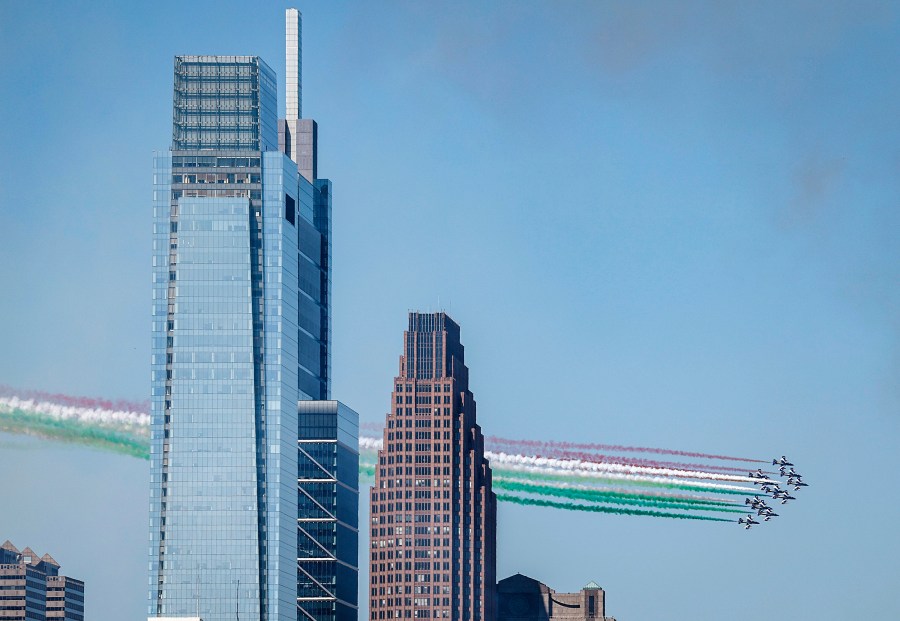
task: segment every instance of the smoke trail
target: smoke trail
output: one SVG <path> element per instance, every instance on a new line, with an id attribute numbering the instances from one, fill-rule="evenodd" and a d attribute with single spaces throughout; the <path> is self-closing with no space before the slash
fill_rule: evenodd
<path id="1" fill-rule="evenodd" d="M 150 416 L 145 413 L 126 410 L 114 410 L 67 405 L 62 405 L 46 401 L 36 401 L 32 399 L 21 399 L 13 395 L 12 397 L 0 397 L 0 411 L 8 411 L 17 410 L 27 413 L 31 413 L 61 420 L 75 420 L 91 425 L 112 428 L 117 428 L 138 435 L 149 435 Z"/>
<path id="2" fill-rule="evenodd" d="M 506 438 L 498 436 L 486 436 L 485 441 L 486 449 L 501 452 L 505 451 L 504 447 L 513 447 L 516 452 L 530 451 L 536 447 L 545 450 L 556 449 L 560 450 L 577 449 L 601 451 L 628 452 L 668 455 L 716 460 L 739 461 L 751 463 L 770 463 L 765 460 L 713 454 L 656 448 L 590 443 L 575 443 L 559 441 L 540 441 Z M 381 434 L 384 429 L 384 424 L 376 422 L 364 422 L 359 428 Z M 744 469 L 734 468 L 733 471 L 741 471 Z M 711 468 L 711 466 L 702 466 L 706 468 Z"/>
<path id="3" fill-rule="evenodd" d="M 653 459 L 622 457 L 588 452 L 549 448 L 535 456 L 539 457 L 569 460 L 577 460 L 598 463 L 606 463 L 657 468 L 665 468 L 709 471 L 735 474 L 746 473 L 747 469 L 728 466 L 724 466 L 677 462 L 652 460 Z"/>
<path id="4" fill-rule="evenodd" d="M 360 449 L 366 449 L 375 451 L 383 449 L 383 441 L 381 438 L 377 438 L 364 436 L 359 436 L 359 443 Z"/>
<path id="5" fill-rule="evenodd" d="M 485 456 L 494 464 L 530 466 L 549 468 L 556 470 L 575 471 L 589 471 L 627 475 L 643 475 L 657 477 L 671 477 L 706 480 L 748 483 L 755 483 L 763 480 L 743 476 L 729 475 L 690 470 L 685 470 L 666 468 L 655 468 L 640 466 L 631 466 L 619 464 L 607 464 L 574 460 L 565 460 L 526 455 L 513 455 L 501 452 L 497 453 L 486 451 Z M 359 441 L 360 449 L 378 450 L 383 447 L 383 439 L 360 436 Z M 742 492 L 754 491 L 753 488 L 735 488 Z"/>
<path id="6" fill-rule="evenodd" d="M 496 436 L 488 436 L 485 441 L 488 443 L 507 446 L 524 447 L 528 450 L 539 449 L 547 447 L 567 449 L 578 449 L 621 452 L 631 452 L 681 456 L 717 460 L 736 461 L 758 463 L 769 463 L 765 460 L 754 459 L 739 457 L 656 448 L 601 444 L 593 443 L 577 443 L 558 441 L 539 441 L 515 439 L 509 439 Z M 517 448 L 516 451 L 522 451 L 522 448 Z"/>
<path id="7" fill-rule="evenodd" d="M 519 454 L 515 455 L 485 451 L 485 457 L 494 462 L 506 464 L 545 467 L 562 470 L 576 470 L 635 475 L 644 475 L 734 482 L 749 483 L 754 483 L 764 480 L 747 477 L 710 473 L 697 471 L 633 466 L 625 466 L 617 464 L 600 464 L 575 460 L 561 460 L 550 458 L 544 458 Z"/>
<path id="8" fill-rule="evenodd" d="M 701 515 L 663 512 L 650 510 L 609 507 L 598 505 L 588 505 L 522 497 L 504 494 L 497 494 L 498 501 L 528 506 L 540 506 L 568 510 L 615 514 L 620 515 L 637 515 L 667 518 L 724 522 L 735 522 L 736 520 Z"/>
<path id="9" fill-rule="evenodd" d="M 94 423 L 76 419 L 63 419 L 42 415 L 32 411 L 14 410 L 7 407 L 0 410 L 0 431 L 29 434 L 57 440 L 75 442 L 97 448 L 144 459 L 149 459 L 148 443 L 146 438 L 99 427 Z M 564 484 L 575 485 L 572 481 L 577 479 L 571 471 L 566 473 L 552 472 L 544 474 L 537 472 L 524 472 L 520 469 L 501 469 L 494 469 L 498 475 L 507 472 Z M 593 508 L 575 504 L 573 510 L 592 511 L 639 515 L 652 515 L 657 512 L 644 510 L 594 506 Z M 550 501 L 522 498 L 500 494 L 499 500 L 534 505 L 567 507 L 565 503 L 554 503 Z M 615 499 L 617 491 L 594 492 L 572 489 L 567 492 L 570 498 L 580 493 L 586 498 L 595 502 L 601 497 L 596 494 L 604 493 L 609 500 Z M 360 461 L 359 472 L 361 478 L 373 479 L 376 466 L 374 460 L 368 462 L 364 459 Z M 520 489 L 528 489 L 546 495 L 557 495 L 552 484 L 543 487 L 527 483 L 519 483 Z M 683 491 L 710 491 L 708 487 L 688 484 L 676 485 L 658 483 L 659 487 L 683 489 Z M 607 477 L 597 477 L 595 473 L 585 473 L 592 476 L 593 480 L 619 480 Z M 684 502 L 686 510 L 698 510 L 690 502 Z M 666 503 L 666 507 L 680 509 L 679 503 Z M 639 481 L 640 485 L 655 486 L 653 481 Z M 663 513 L 663 517 L 678 516 L 674 514 Z M 651 496 L 647 502 L 655 502 Z M 695 519 L 700 516 L 685 516 L 690 517 Z"/>
<path id="10" fill-rule="evenodd" d="M 3 428 L 9 431 L 78 442 L 146 458 L 149 421 L 144 404 L 72 397 L 35 391 L 21 392 L 0 385 L 0 417 L 4 417 Z M 578 480 L 597 485 L 621 485 L 702 493 L 742 494 L 759 493 L 757 488 L 724 484 L 734 482 L 758 482 L 758 479 L 676 468 L 661 468 L 657 465 L 676 465 L 671 462 L 594 455 L 589 453 L 575 454 L 556 447 L 565 443 L 526 442 L 540 447 L 551 445 L 550 451 L 559 456 L 580 457 L 585 459 L 565 459 L 527 455 L 510 455 L 503 452 L 488 454 L 495 473 L 521 477 L 537 482 L 560 485 L 577 485 Z M 364 466 L 363 476 L 373 476 L 376 460 L 374 452 L 383 447 L 382 439 L 362 436 L 360 440 L 361 460 L 373 462 Z M 603 463 L 607 462 L 624 461 L 628 463 Z"/>
<path id="11" fill-rule="evenodd" d="M 685 480 L 662 477 L 579 470 L 561 470 L 545 467 L 540 467 L 511 464 L 492 465 L 492 470 L 496 473 L 507 472 L 562 476 L 564 480 L 574 481 L 587 479 L 593 481 L 608 481 L 638 485 L 655 484 L 654 486 L 670 489 L 680 489 L 707 492 L 718 492 L 731 494 L 746 495 L 750 493 L 759 493 L 758 488 L 745 487 L 719 483 L 691 482 Z"/>
<path id="12" fill-rule="evenodd" d="M 146 414 L 149 410 L 149 402 L 136 402 L 124 400 L 112 400 L 72 396 L 59 393 L 50 393 L 33 390 L 17 390 L 5 385 L 0 385 L 0 397 L 18 397 L 19 399 L 40 402 L 47 402 L 59 405 L 89 409 L 99 409 L 115 411 L 128 411 Z"/>
<path id="13" fill-rule="evenodd" d="M 375 475 L 375 468 L 374 464 L 368 464 L 361 461 L 359 465 L 359 475 L 361 480 L 365 480 L 374 479 Z"/>
<path id="14" fill-rule="evenodd" d="M 492 481 L 507 481 L 532 485 L 543 485 L 563 489 L 567 489 L 601 493 L 613 497 L 648 499 L 665 502 L 679 502 L 701 506 L 706 505 L 726 507 L 745 507 L 746 504 L 723 498 L 711 497 L 698 494 L 689 494 L 655 491 L 651 489 L 641 489 L 637 490 L 619 487 L 610 487 L 602 483 L 595 485 L 586 485 L 564 481 L 548 481 L 536 480 L 528 477 L 520 478 L 508 478 L 504 476 L 494 476 Z"/>
<path id="15" fill-rule="evenodd" d="M 144 459 L 149 459 L 149 444 L 146 438 L 86 424 L 69 419 L 61 419 L 19 410 L 0 410 L 0 431 L 30 435 L 56 440 L 76 443 Z"/>
<path id="16" fill-rule="evenodd" d="M 734 508 L 706 505 L 698 505 L 682 502 L 659 499 L 643 499 L 598 491 L 592 491 L 561 488 L 550 486 L 516 482 L 501 479 L 495 482 L 495 486 L 500 489 L 537 495 L 561 497 L 573 500 L 580 500 L 604 504 L 625 505 L 662 509 L 670 509 L 686 511 L 703 511 L 733 513 L 742 514 L 746 511 L 742 508 Z"/>
<path id="17" fill-rule="evenodd" d="M 492 461 L 491 467 L 495 475 L 519 476 L 526 475 L 530 478 L 538 478 L 544 480 L 556 480 L 574 482 L 587 479 L 593 482 L 610 482 L 640 486 L 706 493 L 720 493 L 737 495 L 758 494 L 759 488 L 738 486 L 720 483 L 694 482 L 657 476 L 635 475 L 620 473 L 570 469 L 562 469 L 545 466 L 530 466 L 517 463 L 508 463 Z M 372 438 L 360 437 L 360 445 L 361 459 L 371 458 L 373 465 L 376 459 L 374 451 L 381 446 L 381 440 Z"/>
<path id="18" fill-rule="evenodd" d="M 670 462 L 614 456 L 583 452 L 569 451 L 562 449 L 549 449 L 548 454 L 525 457 L 543 459 L 555 459 L 560 461 L 573 462 L 604 463 L 658 469 L 685 469 L 697 471 L 710 470 L 732 473 L 746 472 L 746 470 L 737 468 L 721 466 L 705 466 L 701 464 L 689 464 L 677 462 Z M 361 449 L 380 450 L 383 446 L 383 440 L 379 438 L 360 436 L 360 445 Z M 758 479 L 741 476 L 739 480 L 743 482 L 754 482 Z M 492 454 L 506 454 L 502 452 L 496 452 Z"/>
<path id="19" fill-rule="evenodd" d="M 714 493 L 743 496 L 760 493 L 759 489 L 715 484 L 694 484 L 681 481 L 662 478 L 615 475 L 606 476 L 596 473 L 561 472 L 548 469 L 517 467 L 510 468 L 491 464 L 495 478 L 502 476 L 551 483 L 576 483 L 583 480 L 597 485 L 622 484 L 643 488 L 674 490 L 701 493 Z M 375 461 L 372 453 L 361 452 L 361 462 L 372 468 L 372 476 L 374 476 Z"/>

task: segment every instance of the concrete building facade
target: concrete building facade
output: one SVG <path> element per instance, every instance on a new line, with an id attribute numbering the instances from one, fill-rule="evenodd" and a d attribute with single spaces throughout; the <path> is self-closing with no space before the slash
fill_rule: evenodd
<path id="1" fill-rule="evenodd" d="M 579 591 L 572 593 L 559 593 L 537 580 L 521 574 L 517 574 L 500 581 L 497 586 L 498 600 L 498 612 L 497 621 L 589 621 L 615 621 L 614 617 L 605 617 L 605 591 L 592 581 Z"/>
<path id="2" fill-rule="evenodd" d="M 40 557 L 29 547 L 19 551 L 8 539 L 0 548 L 0 621 L 84 621 L 84 581 L 58 574 L 61 566 L 48 554 Z"/>
<path id="3" fill-rule="evenodd" d="M 404 351 L 393 387 L 391 409 L 386 420 L 382 447 L 378 454 L 374 486 L 370 492 L 371 525 L 370 566 L 370 619 L 451 619 L 461 621 L 495 620 L 496 555 L 496 497 L 491 488 L 491 468 L 484 456 L 484 440 L 476 419 L 475 401 L 469 385 L 459 327 L 446 313 L 411 313 L 404 337 Z"/>

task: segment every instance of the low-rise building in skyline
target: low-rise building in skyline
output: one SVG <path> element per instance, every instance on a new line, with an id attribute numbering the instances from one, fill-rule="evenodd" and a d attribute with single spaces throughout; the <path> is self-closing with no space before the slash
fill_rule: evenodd
<path id="1" fill-rule="evenodd" d="M 579 591 L 572 593 L 559 593 L 542 582 L 522 574 L 516 574 L 500 581 L 497 586 L 498 600 L 498 614 L 497 621 L 578 621 L 582 620 L 607 621 L 615 621 L 614 617 L 605 617 L 605 591 L 592 580 Z"/>
<path id="2" fill-rule="evenodd" d="M 298 480 L 299 495 L 298 544 L 298 595 L 299 619 L 354 621 L 358 618 L 358 527 L 359 461 L 358 414 L 339 401 L 299 401 Z"/>
<path id="3" fill-rule="evenodd" d="M 0 548 L 0 621 L 84 621 L 84 581 L 58 574 L 61 566 L 48 554 L 39 557 L 29 546 L 20 551 L 7 539 Z"/>

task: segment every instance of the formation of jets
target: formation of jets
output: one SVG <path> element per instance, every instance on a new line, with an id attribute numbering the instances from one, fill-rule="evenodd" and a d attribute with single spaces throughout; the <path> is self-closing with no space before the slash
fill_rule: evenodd
<path id="1" fill-rule="evenodd" d="M 757 495 L 752 499 L 749 498 L 745 499 L 745 504 L 750 505 L 751 509 L 756 510 L 759 517 L 763 517 L 764 521 L 768 521 L 773 517 L 777 517 L 778 513 L 774 513 L 773 509 L 766 504 L 766 502 Z"/>
<path id="2" fill-rule="evenodd" d="M 770 495 L 772 499 L 781 500 L 781 504 L 786 504 L 791 500 L 797 500 L 787 489 L 781 489 L 779 483 L 771 478 L 769 473 L 764 472 L 759 468 L 754 472 L 748 472 L 749 478 L 756 479 L 753 485 L 759 485 L 762 493 Z M 779 515 L 766 503 L 766 499 L 757 495 L 752 498 L 746 498 L 744 503 L 757 512 L 755 517 L 751 512 L 746 518 L 741 518 L 736 521 L 746 529 L 750 529 L 752 526 L 760 524 L 759 518 L 766 522 Z M 810 486 L 802 481 L 802 475 L 794 469 L 794 464 L 789 461 L 785 455 L 778 459 L 773 459 L 772 464 L 779 467 L 779 473 L 782 478 L 786 478 L 786 487 L 794 486 L 794 491 Z"/>

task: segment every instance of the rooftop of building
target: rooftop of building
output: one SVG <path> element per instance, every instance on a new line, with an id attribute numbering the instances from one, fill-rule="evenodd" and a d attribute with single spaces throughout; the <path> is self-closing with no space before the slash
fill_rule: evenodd
<path id="1" fill-rule="evenodd" d="M 498 582 L 498 590 L 510 592 L 519 592 L 523 589 L 545 593 L 555 594 L 557 591 L 540 581 L 520 573 L 518 573 L 503 579 Z M 604 590 L 595 581 L 591 581 L 580 590 Z"/>
<path id="2" fill-rule="evenodd" d="M 54 575 L 58 572 L 60 565 L 49 553 L 39 556 L 34 550 L 27 546 L 24 549 L 20 550 L 7 539 L 0 547 L 6 554 L 0 557 L 6 556 L 8 561 L 13 561 L 13 564 L 28 565 L 50 575 Z"/>

